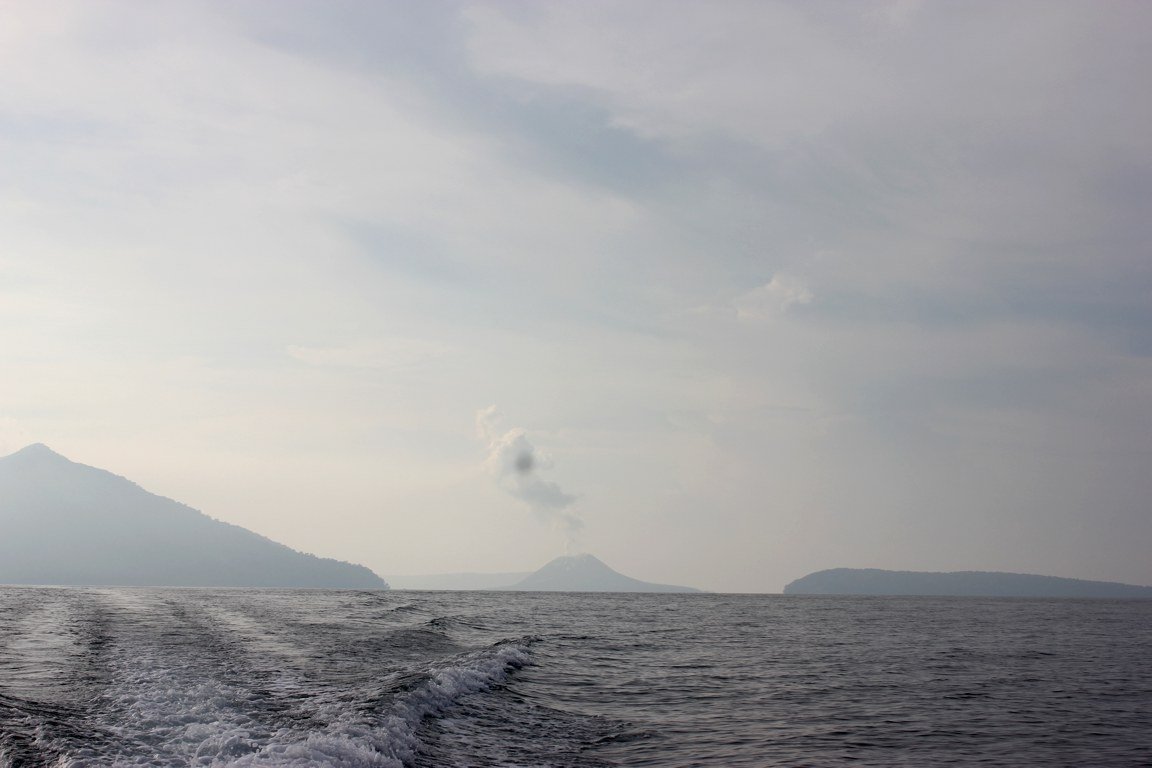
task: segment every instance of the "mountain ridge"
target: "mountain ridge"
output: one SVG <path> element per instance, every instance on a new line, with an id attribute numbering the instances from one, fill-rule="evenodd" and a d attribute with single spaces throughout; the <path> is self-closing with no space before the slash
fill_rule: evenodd
<path id="1" fill-rule="evenodd" d="M 174 500 L 147 491 L 134 482 L 109 471 L 71 461 L 39 442 L 0 459 L 0 579 L 0 583 L 146 586 L 387 589 L 387 583 L 365 566 L 300 552 L 240 526 L 221 521 Z"/>

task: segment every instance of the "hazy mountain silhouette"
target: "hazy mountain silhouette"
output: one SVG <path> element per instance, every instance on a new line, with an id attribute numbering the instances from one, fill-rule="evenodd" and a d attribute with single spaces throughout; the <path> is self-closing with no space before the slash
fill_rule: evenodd
<path id="1" fill-rule="evenodd" d="M 589 553 L 575 556 L 562 556 L 553 560 L 507 589 L 521 591 L 621 592 L 699 592 L 695 588 L 645 582 L 620 574 Z"/>
<path id="2" fill-rule="evenodd" d="M 784 594 L 975 596 L 1050 597 L 1098 597 L 1103 598 L 1152 597 L 1152 587 L 1017 573 L 965 571 L 959 572 L 920 572 L 841 568 L 815 572 L 789 583 L 784 589 Z"/>
<path id="3" fill-rule="evenodd" d="M 238 526 L 218 521 L 175 501 L 149 493 L 132 482 L 106 471 L 72 462 L 38 443 L 0 460 L 0 583 L 244 587 L 387 589 L 387 584 L 367 567 L 301 553 Z"/>

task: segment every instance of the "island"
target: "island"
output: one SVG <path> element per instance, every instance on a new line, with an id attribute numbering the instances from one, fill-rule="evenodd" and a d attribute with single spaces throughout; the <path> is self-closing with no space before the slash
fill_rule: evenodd
<path id="1" fill-rule="evenodd" d="M 785 595 L 858 595 L 1012 597 L 1127 598 L 1152 598 L 1152 587 L 1111 582 L 1095 581 L 1020 573 L 971 571 L 937 572 L 895 571 L 878 569 L 837 568 L 815 572 L 789 583 L 784 589 Z"/>
<path id="2" fill-rule="evenodd" d="M 591 554 L 559 556 L 506 589 L 512 591 L 616 592 L 648 592 L 679 593 L 700 592 L 690 587 L 644 582 L 619 573 Z"/>
<path id="3" fill-rule="evenodd" d="M 150 493 L 129 480 L 101 469 L 73 462 L 41 444 L 34 444 L 0 460 L 0 584 L 293 588 L 354 589 L 388 589 L 386 581 L 364 566 L 299 552 L 244 528 L 212 518 L 181 503 Z"/>

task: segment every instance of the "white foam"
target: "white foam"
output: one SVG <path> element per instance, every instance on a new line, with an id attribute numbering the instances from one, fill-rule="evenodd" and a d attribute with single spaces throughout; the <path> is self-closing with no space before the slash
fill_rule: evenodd
<path id="1" fill-rule="evenodd" d="M 349 768 L 373 767 L 400 768 L 415 758 L 419 745 L 416 733 L 424 718 L 439 716 L 460 702 L 463 697 L 488 690 L 506 680 L 512 671 L 529 663 L 531 657 L 524 645 L 504 644 L 459 656 L 450 663 L 437 666 L 424 682 L 396 697 L 385 715 L 351 720 L 337 719 L 325 733 L 310 734 L 298 743 L 271 743 L 259 751 L 225 764 L 231 766 L 293 766 L 322 765 Z"/>
<path id="2" fill-rule="evenodd" d="M 375 696 L 316 695 L 306 701 L 315 729 L 276 727 L 261 721 L 260 709 L 251 692 L 206 675 L 196 682 L 190 681 L 191 668 L 174 668 L 168 660 L 138 648 L 116 660 L 118 675 L 101 708 L 110 715 L 101 725 L 122 740 L 125 748 L 111 763 L 122 767 L 164 764 L 243 768 L 252 766 L 329 766 L 333 768 L 399 768 L 415 758 L 420 745 L 416 734 L 424 718 L 441 716 L 469 695 L 486 691 L 504 682 L 512 671 L 530 662 L 526 645 L 502 644 L 479 651 L 462 654 L 423 671 L 424 678 L 415 687 L 395 695 L 382 713 L 364 705 Z M 61 768 L 79 768 L 94 765 L 86 758 L 65 759 L 60 762 Z"/>
<path id="3" fill-rule="evenodd" d="M 87 651 L 108 684 L 84 707 L 90 714 L 81 725 L 99 736 L 100 747 L 75 730 L 42 729 L 31 714 L 23 733 L 42 757 L 60 755 L 50 763 L 58 768 L 89 768 L 111 766 L 204 766 L 214 768 L 258 766 L 328 766 L 335 768 L 398 768 L 413 761 L 421 748 L 418 733 L 425 719 L 442 717 L 468 697 L 504 684 L 513 670 L 530 663 L 529 638 L 396 669 L 395 658 L 381 658 L 379 677 L 369 670 L 354 683 L 312 681 L 290 662 L 301 651 L 293 642 L 277 640 L 257 617 L 224 601 L 207 603 L 156 591 L 86 590 L 82 597 L 95 605 L 82 606 L 62 602 L 29 615 L 5 650 L 8 659 L 24 659 L 43 641 L 50 659 Z M 74 614 L 97 615 L 110 640 L 93 651 L 59 628 L 70 626 Z M 19 757 L 20 745 L 0 747 L 0 768 L 9 768 Z"/>

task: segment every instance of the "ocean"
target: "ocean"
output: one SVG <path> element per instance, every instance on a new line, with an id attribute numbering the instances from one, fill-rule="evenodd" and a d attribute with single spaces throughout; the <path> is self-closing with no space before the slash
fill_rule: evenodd
<path id="1" fill-rule="evenodd" d="M 380 592 L 0 587 L 0 766 L 936 766 L 1152 766 L 1152 601 L 767 596 L 763 595 Z"/>

